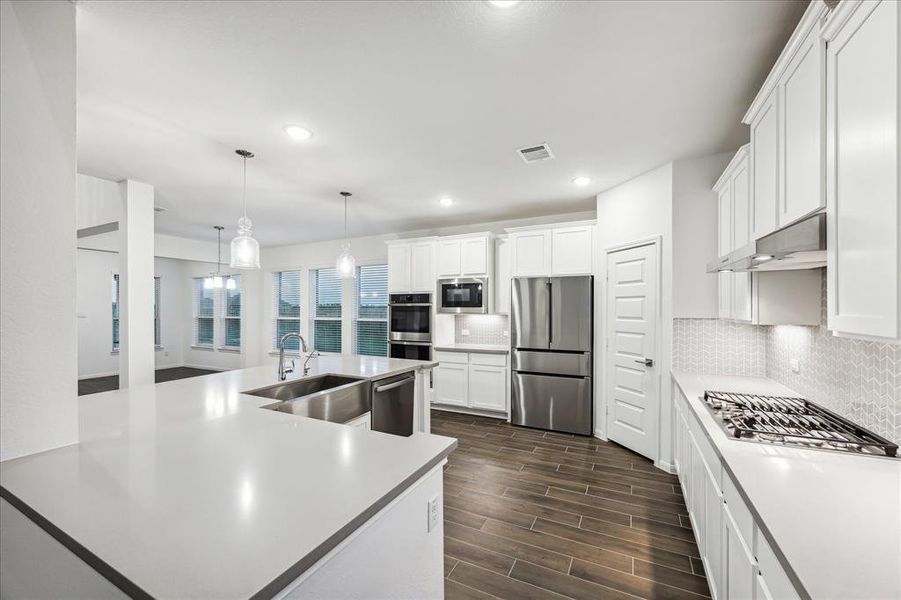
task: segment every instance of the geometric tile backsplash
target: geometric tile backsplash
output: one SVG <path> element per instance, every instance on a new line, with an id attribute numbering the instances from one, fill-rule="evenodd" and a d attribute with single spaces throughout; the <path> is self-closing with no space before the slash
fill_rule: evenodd
<path id="1" fill-rule="evenodd" d="M 510 341 L 509 335 L 505 335 L 509 330 L 509 319 L 507 315 L 487 314 L 473 314 L 471 315 L 455 315 L 455 343 L 462 344 L 472 344 L 509 345 Z M 468 330 L 468 335 L 463 335 L 463 329 Z"/>
<path id="2" fill-rule="evenodd" d="M 820 326 L 755 326 L 714 319 L 673 319 L 673 369 L 701 373 L 764 376 L 779 382 L 805 397 L 897 443 L 901 443 L 901 345 L 835 337 L 825 326 L 825 297 Z M 798 360 L 798 374 L 792 371 L 792 360 Z"/>

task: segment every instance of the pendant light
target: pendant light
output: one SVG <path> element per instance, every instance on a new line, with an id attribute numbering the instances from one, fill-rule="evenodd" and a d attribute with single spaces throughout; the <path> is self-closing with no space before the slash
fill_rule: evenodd
<path id="1" fill-rule="evenodd" d="M 352 194 L 343 190 L 340 194 L 344 200 L 344 241 L 341 252 L 336 261 L 336 270 L 341 278 L 349 279 L 356 278 L 356 263 L 355 258 L 350 251 L 350 244 L 347 233 L 347 200 Z"/>
<path id="2" fill-rule="evenodd" d="M 221 274 L 221 233 L 224 228 L 223 226 L 213 226 L 217 231 L 217 270 L 204 279 L 204 287 L 207 289 L 221 289 L 224 284 L 227 285 L 228 289 L 234 289 L 236 285 L 234 280 L 230 278 L 227 278 L 227 284 L 225 283 L 225 279 Z"/>
<path id="3" fill-rule="evenodd" d="M 238 221 L 237 235 L 231 242 L 230 251 L 230 267 L 240 269 L 260 269 L 260 250 L 258 241 L 252 237 L 252 221 L 247 217 L 246 204 L 246 167 L 248 158 L 253 158 L 254 154 L 248 150 L 238 149 L 235 153 L 243 158 L 243 215 Z"/>

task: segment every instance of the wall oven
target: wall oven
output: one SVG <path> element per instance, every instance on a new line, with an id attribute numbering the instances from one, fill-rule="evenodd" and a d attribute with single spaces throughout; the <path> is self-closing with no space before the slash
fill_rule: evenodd
<path id="1" fill-rule="evenodd" d="M 487 278 L 451 278 L 449 279 L 439 279 L 437 289 L 439 300 L 438 312 L 457 314 L 481 314 L 488 313 L 489 304 L 488 283 Z"/>
<path id="2" fill-rule="evenodd" d="M 419 360 L 431 360 L 432 356 L 431 348 L 432 340 L 432 295 L 428 293 L 416 293 L 412 294 L 389 294 L 389 357 Z"/>

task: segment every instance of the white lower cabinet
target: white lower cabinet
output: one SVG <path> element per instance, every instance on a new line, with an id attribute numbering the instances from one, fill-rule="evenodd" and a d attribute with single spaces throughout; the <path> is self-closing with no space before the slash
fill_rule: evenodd
<path id="1" fill-rule="evenodd" d="M 494 354 L 436 351 L 435 358 L 440 364 L 434 371 L 436 393 L 433 397 L 433 403 L 453 407 L 460 407 L 506 413 L 507 403 L 509 372 L 507 366 L 507 356 L 502 354 Z"/>
<path id="2" fill-rule="evenodd" d="M 674 460 L 691 522 L 705 569 L 713 600 L 797 600 L 800 596 L 767 541 L 704 431 L 681 392 L 677 387 L 674 391 Z"/>
<path id="3" fill-rule="evenodd" d="M 366 413 L 343 424 L 347 426 L 367 430 L 371 430 L 371 412 L 366 412 Z"/>

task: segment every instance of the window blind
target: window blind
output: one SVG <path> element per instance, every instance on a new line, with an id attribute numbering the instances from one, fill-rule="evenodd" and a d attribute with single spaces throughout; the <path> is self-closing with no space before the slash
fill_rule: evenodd
<path id="1" fill-rule="evenodd" d="M 215 302 L 213 288 L 204 288 L 204 278 L 193 278 L 193 344 L 199 346 L 213 346 L 214 342 L 215 316 L 214 308 Z"/>
<path id="2" fill-rule="evenodd" d="M 387 284 L 387 265 L 367 265 L 358 267 L 357 286 L 357 319 L 355 325 L 356 353 L 365 355 L 386 356 L 388 331 L 387 320 L 388 293 Z"/>
<path id="3" fill-rule="evenodd" d="M 112 350 L 117 351 L 120 345 L 120 281 L 119 274 L 112 274 Z M 161 281 L 160 277 L 154 277 L 154 300 L 153 304 L 154 324 L 154 346 L 161 346 L 161 323 L 160 318 L 161 308 Z"/>
<path id="4" fill-rule="evenodd" d="M 311 285 L 313 292 L 313 348 L 321 352 L 341 353 L 342 309 L 342 296 L 343 280 L 334 268 L 311 270 Z"/>
<path id="5" fill-rule="evenodd" d="M 242 298 L 241 281 L 239 275 L 231 275 L 226 278 L 225 285 L 222 291 L 224 295 L 223 302 L 223 317 L 222 322 L 224 343 L 224 347 L 229 348 L 240 348 L 241 344 L 241 304 Z M 234 281 L 234 289 L 229 289 L 228 286 L 229 281 Z"/>
<path id="6" fill-rule="evenodd" d="M 282 271 L 273 273 L 273 305 L 272 309 L 273 319 L 272 329 L 273 333 L 272 342 L 272 349 L 278 349 L 278 343 L 283 335 L 290 332 L 301 334 L 300 320 L 301 316 L 300 295 L 301 271 Z M 298 351 L 300 346 L 298 339 L 290 339 L 285 346 L 286 350 Z"/>

